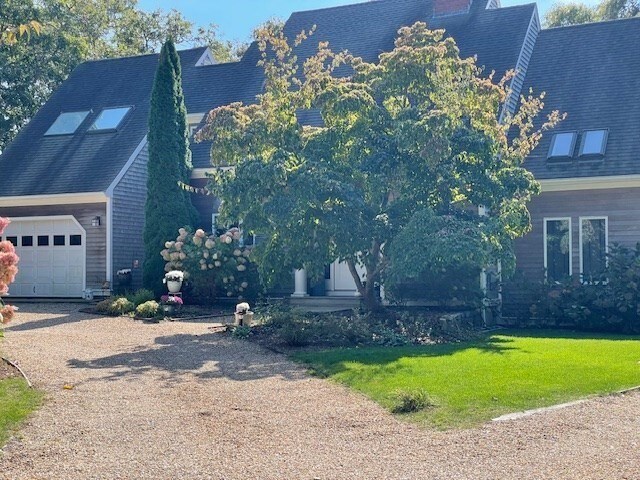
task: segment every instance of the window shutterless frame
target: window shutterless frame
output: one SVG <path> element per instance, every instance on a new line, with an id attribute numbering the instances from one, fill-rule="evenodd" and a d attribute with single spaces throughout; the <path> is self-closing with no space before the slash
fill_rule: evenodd
<path id="1" fill-rule="evenodd" d="M 579 245 L 580 267 L 580 277 L 582 283 L 591 283 L 587 280 L 584 280 L 584 258 L 583 254 L 584 244 L 583 246 L 584 232 L 583 221 L 598 220 L 604 220 L 605 240 L 605 255 L 609 252 L 609 233 L 608 216 L 580 216 L 579 219 Z M 608 260 L 605 256 L 605 265 L 608 265 Z"/>
<path id="2" fill-rule="evenodd" d="M 577 136 L 577 131 L 568 131 L 564 132 L 560 132 L 554 133 L 550 143 L 549 150 L 547 155 L 547 159 L 569 158 L 573 157 L 574 154 Z M 555 152 L 557 144 L 560 142 L 566 142 L 566 140 L 570 142 L 566 153 L 562 152 Z"/>
<path id="3" fill-rule="evenodd" d="M 118 130 L 125 120 L 130 114 L 133 109 L 132 105 L 125 106 L 107 107 L 103 108 L 87 130 L 88 133 L 100 133 L 113 132 Z"/>
<path id="4" fill-rule="evenodd" d="M 580 144 L 579 156 L 595 156 L 604 155 L 608 138 L 608 129 L 592 129 L 590 130 L 586 130 L 582 132 L 582 136 Z M 585 151 L 585 147 L 587 146 L 588 137 L 592 135 L 601 136 L 600 141 L 599 149 L 595 150 L 590 150 Z"/>
<path id="5" fill-rule="evenodd" d="M 548 279 L 548 222 L 555 221 L 568 221 L 568 271 L 569 275 L 572 275 L 573 267 L 573 260 L 572 256 L 573 252 L 572 243 L 573 242 L 572 235 L 572 226 L 571 217 L 543 217 L 543 252 L 545 275 L 545 279 Z"/>

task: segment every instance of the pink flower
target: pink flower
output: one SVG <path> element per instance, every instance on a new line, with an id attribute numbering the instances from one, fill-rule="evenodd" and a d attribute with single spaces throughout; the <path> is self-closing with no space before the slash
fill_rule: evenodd
<path id="1" fill-rule="evenodd" d="M 2 234 L 3 233 L 5 228 L 9 225 L 10 221 L 8 218 L 0 217 L 0 234 Z"/>

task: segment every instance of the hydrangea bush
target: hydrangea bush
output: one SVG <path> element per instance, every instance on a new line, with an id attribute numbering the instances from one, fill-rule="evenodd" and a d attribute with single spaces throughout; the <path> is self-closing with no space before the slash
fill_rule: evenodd
<path id="1" fill-rule="evenodd" d="M 5 324 L 9 322 L 14 316 L 16 308 L 10 305 L 4 304 L 1 297 L 8 293 L 9 284 L 13 282 L 18 271 L 17 265 L 19 260 L 12 243 L 8 241 L 2 241 L 0 244 L 0 323 Z M 7 218 L 0 217 L 0 236 L 11 221 Z"/>
<path id="2" fill-rule="evenodd" d="M 182 227 L 175 241 L 167 241 L 161 255 L 166 262 L 165 271 L 180 270 L 185 271 L 185 278 L 191 289 L 194 300 L 200 303 L 211 303 L 218 297 L 222 297 L 242 299 L 255 297 L 259 289 L 259 283 L 256 267 L 251 261 L 251 247 L 243 246 L 241 242 L 242 236 L 241 231 L 237 228 L 231 228 L 220 236 L 208 235 L 200 228 L 194 232 Z"/>

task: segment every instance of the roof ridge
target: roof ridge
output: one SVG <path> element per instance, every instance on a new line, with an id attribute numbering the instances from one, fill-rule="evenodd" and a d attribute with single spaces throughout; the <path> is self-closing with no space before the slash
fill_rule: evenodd
<path id="1" fill-rule="evenodd" d="M 625 22 L 630 21 L 640 21 L 640 16 L 636 16 L 634 17 L 602 20 L 595 22 L 589 22 L 581 24 L 543 28 L 541 32 L 548 31 L 557 31 L 565 29 L 586 28 L 591 27 Z"/>
<path id="2" fill-rule="evenodd" d="M 159 52 L 149 53 L 133 55 L 117 57 L 111 57 L 96 59 L 88 59 L 82 62 L 83 64 L 90 63 L 104 62 L 113 61 L 133 59 L 136 59 L 145 57 L 158 56 Z M 184 49 L 178 50 L 178 54 L 209 48 L 206 46 L 201 46 L 199 47 L 195 47 Z"/>

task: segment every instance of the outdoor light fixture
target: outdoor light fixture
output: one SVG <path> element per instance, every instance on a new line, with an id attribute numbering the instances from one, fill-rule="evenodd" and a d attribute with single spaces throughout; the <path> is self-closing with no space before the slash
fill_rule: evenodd
<path id="1" fill-rule="evenodd" d="M 91 221 L 91 225 L 94 227 L 99 227 L 101 224 L 101 220 L 100 216 L 95 216 Z"/>

